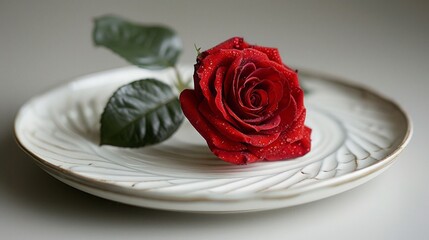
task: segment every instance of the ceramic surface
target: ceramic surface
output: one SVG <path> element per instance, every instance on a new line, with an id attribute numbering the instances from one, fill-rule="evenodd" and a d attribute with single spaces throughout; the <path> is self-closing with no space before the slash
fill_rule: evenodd
<path id="1" fill-rule="evenodd" d="M 385 170 L 407 144 L 411 136 L 411 124 L 405 112 L 395 103 L 370 90 L 319 74 L 300 73 L 301 82 L 307 91 L 305 101 L 308 110 L 306 124 L 312 128 L 312 151 L 306 155 L 290 161 L 264 162 L 241 166 L 234 166 L 217 159 L 210 151 L 204 141 L 186 120 L 179 130 L 167 141 L 154 146 L 136 149 L 119 148 L 111 146 L 99 146 L 99 117 L 108 98 L 117 87 L 131 81 L 148 77 L 154 77 L 170 83 L 175 75 L 170 71 L 150 71 L 129 67 L 94 74 L 77 79 L 30 100 L 20 110 L 15 121 L 15 132 L 18 143 L 47 172 L 67 184 L 100 197 L 138 206 L 170 210 L 216 213 L 256 211 L 292 206 L 324 198 L 358 186 Z M 192 67 L 182 67 L 183 75 L 192 76 Z"/>

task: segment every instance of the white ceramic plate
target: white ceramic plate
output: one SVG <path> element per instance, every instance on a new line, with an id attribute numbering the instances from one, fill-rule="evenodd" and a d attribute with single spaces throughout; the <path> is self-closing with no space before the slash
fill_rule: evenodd
<path id="1" fill-rule="evenodd" d="M 257 211 L 293 206 L 327 197 L 355 187 L 374 177 L 390 166 L 394 159 L 408 143 L 411 136 L 411 123 L 405 112 L 396 104 L 369 90 L 318 74 L 300 73 L 302 84 L 308 91 L 305 101 L 308 111 L 307 123 L 312 129 L 312 151 L 303 157 L 288 161 L 268 162 L 257 163 L 245 166 L 235 166 L 216 159 L 208 149 L 205 142 L 187 121 L 168 141 L 151 147 L 136 149 L 128 149 L 109 146 L 99 146 L 99 117 L 108 98 L 117 87 L 133 80 L 148 77 L 155 77 L 170 83 L 175 75 L 170 71 L 150 71 L 130 67 L 85 76 L 32 99 L 21 108 L 14 123 L 17 141 L 24 150 L 32 156 L 39 165 L 51 175 L 76 188 L 101 197 L 124 203 L 145 207 L 170 210 L 215 213 Z M 181 69 L 186 76 L 192 76 L 192 66 Z"/>

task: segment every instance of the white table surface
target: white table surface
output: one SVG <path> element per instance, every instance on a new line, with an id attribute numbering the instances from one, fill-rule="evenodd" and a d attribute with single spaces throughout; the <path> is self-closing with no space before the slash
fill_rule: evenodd
<path id="1" fill-rule="evenodd" d="M 429 191 L 428 183 L 429 91 L 429 5 L 427 1 L 192 1 L 45 1 L 12 1 L 0 0 L 0 154 L 0 239 L 428 239 Z M 361 186 L 347 192 L 319 201 L 295 207 L 266 212 L 228 215 L 210 215 L 178 213 L 133 207 L 98 198 L 74 189 L 58 181 L 37 167 L 31 158 L 22 152 L 15 143 L 13 135 L 13 121 L 18 108 L 32 97 L 62 84 L 77 76 L 127 65 L 123 60 L 104 49 L 94 47 L 91 41 L 92 17 L 113 13 L 141 22 L 163 23 L 175 28 L 185 42 L 185 50 L 180 63 L 193 63 L 195 55 L 194 43 L 205 49 L 234 35 L 244 36 L 249 42 L 278 47 L 286 64 L 301 68 L 307 68 L 344 77 L 350 81 L 363 84 L 398 102 L 410 115 L 414 124 L 414 136 L 408 147 L 400 156 L 395 164 L 380 176 Z"/>

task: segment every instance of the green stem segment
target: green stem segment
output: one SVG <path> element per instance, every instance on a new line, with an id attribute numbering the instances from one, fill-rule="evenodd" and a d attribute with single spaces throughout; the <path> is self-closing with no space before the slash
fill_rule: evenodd
<path id="1" fill-rule="evenodd" d="M 189 87 L 189 85 L 190 81 L 185 82 L 183 79 L 181 74 L 177 66 L 173 66 L 174 71 L 176 76 L 176 87 L 180 94 L 183 90 Z"/>

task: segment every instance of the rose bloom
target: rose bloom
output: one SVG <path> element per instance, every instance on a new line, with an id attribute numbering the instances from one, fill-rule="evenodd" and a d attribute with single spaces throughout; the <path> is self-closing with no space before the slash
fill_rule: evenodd
<path id="1" fill-rule="evenodd" d="M 235 164 L 246 164 L 261 161 L 283 160 L 302 156 L 310 151 L 311 143 L 310 135 L 312 130 L 304 125 L 306 114 L 303 91 L 299 85 L 297 73 L 283 64 L 278 50 L 274 48 L 251 45 L 239 37 L 234 37 L 210 49 L 199 54 L 195 65 L 194 80 L 194 90 L 186 89 L 180 95 L 180 100 L 183 112 L 190 122 L 206 141 L 212 152 L 222 160 Z"/>

